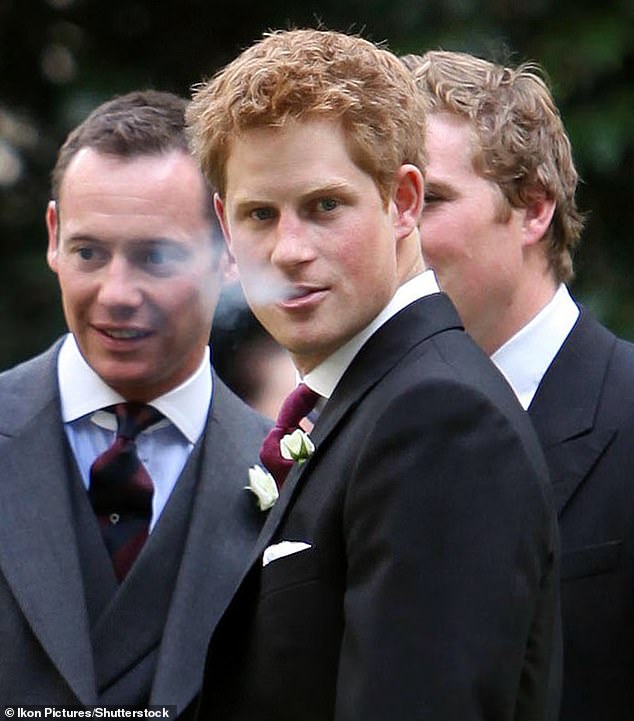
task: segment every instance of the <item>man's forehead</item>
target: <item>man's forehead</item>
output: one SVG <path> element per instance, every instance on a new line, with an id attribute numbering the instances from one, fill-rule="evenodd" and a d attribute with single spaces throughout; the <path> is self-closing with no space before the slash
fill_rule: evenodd
<path id="1" fill-rule="evenodd" d="M 246 202 L 253 198 L 263 198 L 280 195 L 287 191 L 296 196 L 309 196 L 328 191 L 343 190 L 350 185 L 354 176 L 367 173 L 354 162 L 340 122 L 320 119 L 290 122 L 279 128 L 259 128 L 244 132 L 233 142 L 227 159 L 225 196 L 231 196 L 232 202 Z"/>

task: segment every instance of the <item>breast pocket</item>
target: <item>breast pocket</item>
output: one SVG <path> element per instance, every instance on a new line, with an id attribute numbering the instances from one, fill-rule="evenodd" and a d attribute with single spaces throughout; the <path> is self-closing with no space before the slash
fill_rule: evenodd
<path id="1" fill-rule="evenodd" d="M 621 553 L 623 542 L 619 540 L 562 552 L 561 563 L 561 577 L 564 581 L 612 572 L 618 565 Z"/>
<path id="2" fill-rule="evenodd" d="M 270 562 L 262 569 L 260 595 L 262 597 L 281 590 L 313 581 L 319 577 L 319 568 L 318 555 L 314 546 L 296 553 L 282 557 Z"/>

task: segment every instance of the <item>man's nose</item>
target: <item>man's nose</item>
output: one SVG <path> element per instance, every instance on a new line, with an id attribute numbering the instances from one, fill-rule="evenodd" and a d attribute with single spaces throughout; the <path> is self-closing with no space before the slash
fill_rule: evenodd
<path id="1" fill-rule="evenodd" d="M 280 214 L 275 233 L 274 244 L 271 255 L 271 263 L 279 267 L 289 267 L 308 262 L 316 256 L 309 229 L 303 221 L 294 213 L 286 212 Z"/>
<path id="2" fill-rule="evenodd" d="M 112 309 L 134 309 L 142 303 L 143 296 L 139 281 L 138 275 L 133 267 L 125 257 L 114 256 L 102 270 L 99 289 L 98 299 L 101 304 Z"/>

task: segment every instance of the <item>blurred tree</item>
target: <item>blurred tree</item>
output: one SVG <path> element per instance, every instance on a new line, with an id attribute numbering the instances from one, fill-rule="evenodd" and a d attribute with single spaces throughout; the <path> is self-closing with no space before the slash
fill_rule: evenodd
<path id="1" fill-rule="evenodd" d="M 589 220 L 577 260 L 576 293 L 614 330 L 634 339 L 634 288 L 629 278 L 634 267 L 634 248 L 627 237 L 634 222 L 634 176 L 630 169 L 634 154 L 634 31 L 634 0 L 619 0 L 603 4 L 581 0 L 537 1 L 521 4 L 507 0 L 430 0 L 418 3 L 407 0 L 269 0 L 266 4 L 239 0 L 223 3 L 205 0 L 0 0 L 0 248 L 1 318 L 0 369 L 10 365 L 46 347 L 64 328 L 55 279 L 46 267 L 44 255 L 46 240 L 43 215 L 48 196 L 48 176 L 58 147 L 68 131 L 98 103 L 113 94 L 140 87 L 153 87 L 188 94 L 192 84 L 211 74 L 267 29 L 307 25 L 359 32 L 372 40 L 386 40 L 395 53 L 418 52 L 433 48 L 464 50 L 497 60 L 538 60 L 550 75 L 584 181 L 579 196 L 581 207 L 589 211 Z"/>

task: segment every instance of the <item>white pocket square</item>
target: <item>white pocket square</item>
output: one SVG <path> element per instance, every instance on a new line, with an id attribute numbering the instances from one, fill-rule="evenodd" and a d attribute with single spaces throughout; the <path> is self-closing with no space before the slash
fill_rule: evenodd
<path id="1" fill-rule="evenodd" d="M 284 541 L 273 545 L 266 548 L 262 557 L 262 565 L 263 567 L 267 565 L 271 562 L 283 557 L 291 555 L 311 548 L 310 544 L 304 542 L 294 541 Z"/>

